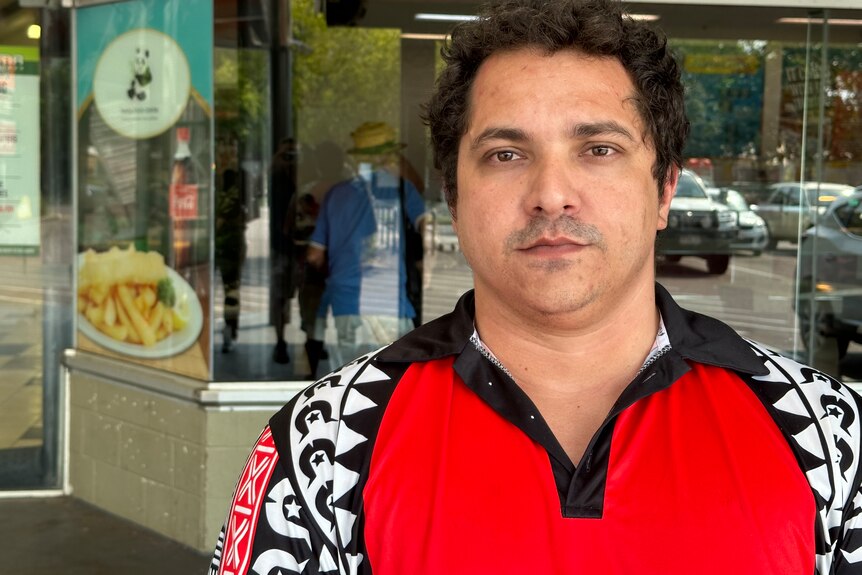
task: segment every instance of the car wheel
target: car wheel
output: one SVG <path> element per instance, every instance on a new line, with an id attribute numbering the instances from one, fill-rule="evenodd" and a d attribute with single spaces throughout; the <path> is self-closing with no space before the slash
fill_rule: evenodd
<path id="1" fill-rule="evenodd" d="M 730 259 L 730 255 L 712 255 L 706 257 L 707 267 L 710 274 L 715 275 L 720 275 L 725 273 L 729 266 Z"/>

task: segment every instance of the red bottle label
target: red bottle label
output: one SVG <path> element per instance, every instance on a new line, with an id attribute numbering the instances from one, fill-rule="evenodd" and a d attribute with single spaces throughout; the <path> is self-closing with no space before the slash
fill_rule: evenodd
<path id="1" fill-rule="evenodd" d="M 198 217 L 198 185 L 194 184 L 171 184 L 169 197 L 170 205 L 170 216 L 176 221 L 194 219 Z"/>

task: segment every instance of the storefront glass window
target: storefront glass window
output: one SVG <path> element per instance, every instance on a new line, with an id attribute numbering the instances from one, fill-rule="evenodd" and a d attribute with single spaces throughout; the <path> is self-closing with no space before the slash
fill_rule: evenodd
<path id="1" fill-rule="evenodd" d="M 862 183 L 858 136 L 852 127 L 859 123 L 859 48 L 853 44 L 828 43 L 828 22 L 822 13 L 810 15 L 807 41 L 793 42 L 769 40 L 707 41 L 671 40 L 683 63 L 692 133 L 686 149 L 687 167 L 700 176 L 708 193 L 735 213 L 737 228 L 727 271 L 711 269 L 705 241 L 706 233 L 692 234 L 688 251 L 672 250 L 659 257 L 658 279 L 689 307 L 722 318 L 746 336 L 819 367 L 833 375 L 855 380 L 860 374 L 854 363 L 856 348 L 855 292 L 861 283 L 855 253 L 857 239 L 835 216 L 853 209 L 854 187 Z M 731 196 L 742 197 L 751 208 L 730 203 Z M 799 33 L 805 33 L 804 19 Z"/>
<path id="2" fill-rule="evenodd" d="M 237 338 L 217 311 L 214 350 L 216 379 L 300 379 L 320 374 L 411 327 L 447 312 L 461 293 L 471 287 L 471 275 L 458 247 L 418 114 L 440 66 L 439 50 L 449 24 L 418 23 L 412 11 L 346 4 L 324 16 L 319 2 L 291 1 L 291 26 L 285 40 L 289 73 L 281 73 L 270 57 L 270 97 L 278 88 L 282 97 L 271 101 L 271 153 L 254 156 L 261 175 L 244 193 L 250 214 L 246 229 L 247 254 L 242 275 Z M 686 306 L 718 316 L 747 336 L 837 374 L 852 363 L 855 329 L 835 319 L 854 307 L 850 299 L 835 296 L 836 282 L 819 280 L 829 269 L 807 253 L 818 250 L 811 223 L 830 222 L 826 202 L 845 195 L 862 182 L 858 153 L 859 47 L 847 41 L 847 32 L 828 37 L 828 14 L 795 11 L 802 24 L 776 24 L 787 10 L 737 7 L 734 20 L 751 23 L 741 31 L 706 6 L 662 6 L 659 20 L 682 64 L 692 131 L 684 156 L 704 202 L 703 215 L 714 219 L 719 240 L 683 229 L 659 239 L 658 277 Z M 388 237 L 403 253 L 412 213 L 418 210 L 399 199 L 389 214 L 379 199 L 369 194 L 381 159 L 355 153 L 357 140 L 383 136 L 397 145 L 398 167 L 389 156 L 392 191 L 400 179 L 416 190 L 424 210 L 422 272 L 406 282 L 415 298 L 416 319 L 405 325 L 362 322 L 364 314 L 339 311 L 337 321 L 323 286 L 353 290 L 351 297 L 366 304 L 365 294 L 404 310 L 399 286 L 413 270 L 403 256 L 384 263 L 379 249 Z M 328 218 L 341 207 L 355 218 L 336 220 L 336 229 L 362 228 L 361 201 L 371 206 L 365 231 L 348 243 L 362 247 L 353 259 L 372 271 L 390 270 L 371 279 L 359 274 L 340 286 L 327 259 L 322 271 L 307 262 L 308 246 L 320 244 L 333 227 L 315 233 L 322 208 Z M 802 302 L 812 287 L 832 307 L 813 311 L 822 333 L 836 333 L 838 354 L 828 364 L 809 354 L 811 328 Z M 337 183 L 353 181 L 356 195 L 341 190 L 324 200 Z M 283 332 L 287 352 L 279 357 L 276 336 Z M 285 227 L 281 213 L 285 188 L 289 197 Z M 286 293 L 291 299 L 280 315 L 274 311 Z M 288 252 L 288 271 L 276 264 Z M 285 114 L 289 121 L 280 129 L 277 114 Z M 216 113 L 217 132 L 227 116 Z M 344 347 L 346 331 L 355 347 Z M 398 222 L 387 235 L 385 222 Z M 821 250 L 819 258 L 833 260 Z"/>
<path id="3" fill-rule="evenodd" d="M 21 9 L 13 2 L 0 2 L 0 187 L 0 365 L 3 375 L 0 385 L 0 490 L 55 489 L 61 487 L 63 400 L 63 389 L 60 365 L 63 349 L 72 346 L 71 301 L 72 222 L 71 161 L 68 151 L 71 124 L 70 107 L 69 11 Z"/>

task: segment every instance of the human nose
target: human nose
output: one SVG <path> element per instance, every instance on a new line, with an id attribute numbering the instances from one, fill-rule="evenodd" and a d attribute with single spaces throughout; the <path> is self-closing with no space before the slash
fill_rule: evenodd
<path id="1" fill-rule="evenodd" d="M 528 193 L 525 198 L 525 208 L 532 216 L 543 216 L 553 218 L 565 214 L 572 215 L 580 209 L 581 198 L 576 175 L 567 155 L 549 155 L 534 162 L 529 184 Z"/>

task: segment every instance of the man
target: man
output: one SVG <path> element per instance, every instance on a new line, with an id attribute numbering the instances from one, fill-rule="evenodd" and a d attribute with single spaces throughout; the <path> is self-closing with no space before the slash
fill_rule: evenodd
<path id="1" fill-rule="evenodd" d="M 226 572 L 370 573 L 501 573 L 722 574 L 859 573 L 862 568 L 859 481 L 859 397 L 826 376 L 747 342 L 719 321 L 680 309 L 653 277 L 655 232 L 665 227 L 687 129 L 679 70 L 660 36 L 621 14 L 619 4 L 605 0 L 505 0 L 454 31 L 444 56 L 447 64 L 426 112 L 461 246 L 474 272 L 475 291 L 464 295 L 453 313 L 421 327 L 376 354 L 356 360 L 299 395 L 269 422 L 241 479 L 216 567 Z"/>
<path id="2" fill-rule="evenodd" d="M 309 239 L 308 264 L 327 271 L 325 299 L 331 308 L 337 332 L 338 344 L 333 359 L 337 366 L 396 339 L 413 328 L 412 319 L 417 313 L 408 296 L 407 283 L 408 275 L 405 264 L 406 232 L 410 229 L 420 229 L 425 215 L 424 203 L 416 188 L 401 172 L 400 144 L 392 127 L 382 122 L 367 122 L 358 127 L 351 135 L 355 146 L 348 151 L 357 162 L 357 176 L 335 185 L 324 197 L 314 230 Z"/>
<path id="3" fill-rule="evenodd" d="M 222 174 L 222 186 L 215 198 L 216 207 L 215 234 L 215 260 L 222 279 L 224 292 L 223 309 L 224 329 L 223 327 L 222 353 L 229 353 L 238 337 L 238 323 L 241 306 L 241 287 L 242 269 L 247 252 L 245 235 L 246 225 L 246 203 L 243 186 L 239 183 L 237 170 L 228 167 Z"/>
<path id="4" fill-rule="evenodd" d="M 270 230 L 270 266 L 269 322 L 275 328 L 276 342 L 272 356 L 274 363 L 285 364 L 290 362 L 288 347 L 285 337 L 285 330 L 290 321 L 290 302 L 296 290 L 295 263 L 293 250 L 294 218 L 295 197 L 297 182 L 297 169 L 298 151 L 296 143 L 292 138 L 285 138 L 280 143 L 271 164 L 269 232 Z"/>

